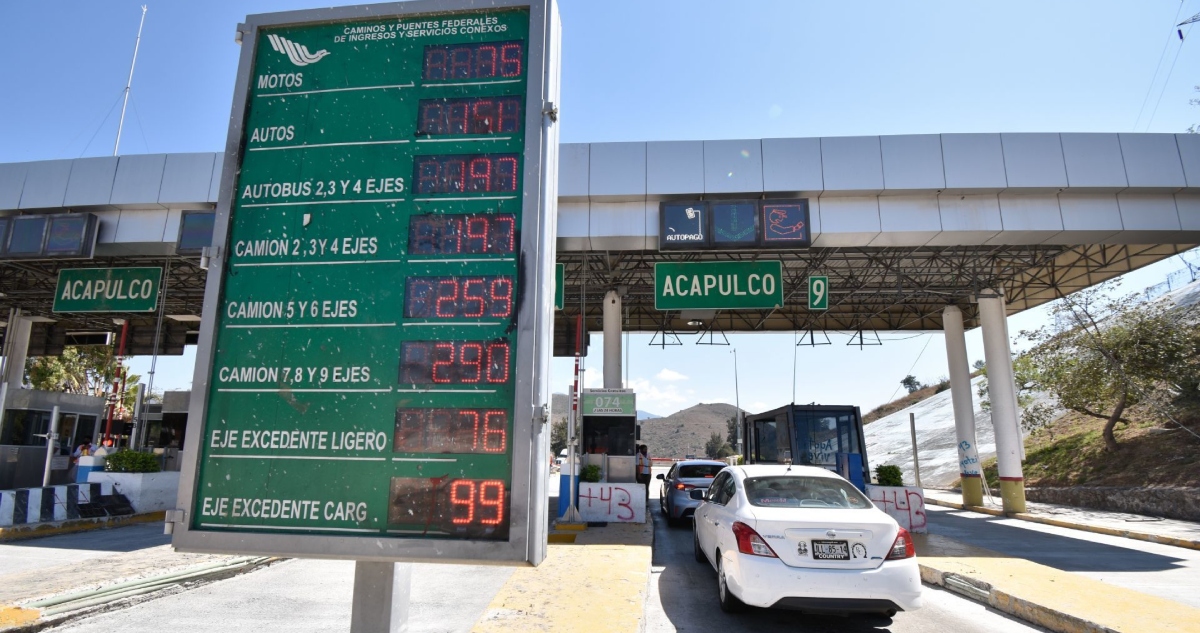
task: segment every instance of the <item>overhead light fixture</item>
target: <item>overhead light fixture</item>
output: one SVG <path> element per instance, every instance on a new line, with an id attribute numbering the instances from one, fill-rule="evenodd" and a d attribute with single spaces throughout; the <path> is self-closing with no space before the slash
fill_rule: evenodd
<path id="1" fill-rule="evenodd" d="M 703 321 L 699 320 L 691 320 L 687 322 L 687 325 L 691 327 L 699 327 L 703 325 Z"/>

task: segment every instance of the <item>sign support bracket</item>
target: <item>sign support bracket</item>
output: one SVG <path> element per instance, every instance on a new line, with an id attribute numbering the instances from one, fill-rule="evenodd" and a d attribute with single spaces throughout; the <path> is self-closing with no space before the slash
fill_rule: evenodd
<path id="1" fill-rule="evenodd" d="M 408 618 L 411 595 L 411 563 L 396 563 L 374 562 L 360 560 L 355 562 L 354 582 L 352 600 L 351 633 L 402 633 L 408 630 Z"/>

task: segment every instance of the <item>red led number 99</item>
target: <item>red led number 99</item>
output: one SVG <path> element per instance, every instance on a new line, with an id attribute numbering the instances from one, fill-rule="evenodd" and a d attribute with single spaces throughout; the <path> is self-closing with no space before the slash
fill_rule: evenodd
<path id="1" fill-rule="evenodd" d="M 465 480 L 453 480 L 450 484 L 449 498 L 451 522 L 455 525 L 475 525 L 492 526 L 500 524 L 504 518 L 504 505 L 505 493 L 504 482 L 500 480 L 485 480 L 481 481 Z"/>

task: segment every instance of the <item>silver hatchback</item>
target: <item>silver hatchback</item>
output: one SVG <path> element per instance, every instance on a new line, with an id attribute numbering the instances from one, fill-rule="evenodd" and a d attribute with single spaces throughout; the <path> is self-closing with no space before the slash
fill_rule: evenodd
<path id="1" fill-rule="evenodd" d="M 657 475 L 657 479 L 661 480 L 660 509 L 667 519 L 668 525 L 677 527 L 684 519 L 691 518 L 701 502 L 690 497 L 691 490 L 706 490 L 718 472 L 727 466 L 725 462 L 710 460 L 686 460 L 675 463 L 667 473 Z"/>

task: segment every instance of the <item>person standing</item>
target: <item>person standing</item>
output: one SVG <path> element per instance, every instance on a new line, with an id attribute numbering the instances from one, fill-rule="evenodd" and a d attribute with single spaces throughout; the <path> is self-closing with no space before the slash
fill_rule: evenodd
<path id="1" fill-rule="evenodd" d="M 651 479 L 651 461 L 648 455 L 648 448 L 646 444 L 642 444 L 637 447 L 636 460 L 636 481 L 644 485 L 646 492 L 647 504 L 649 501 L 649 487 Z"/>

